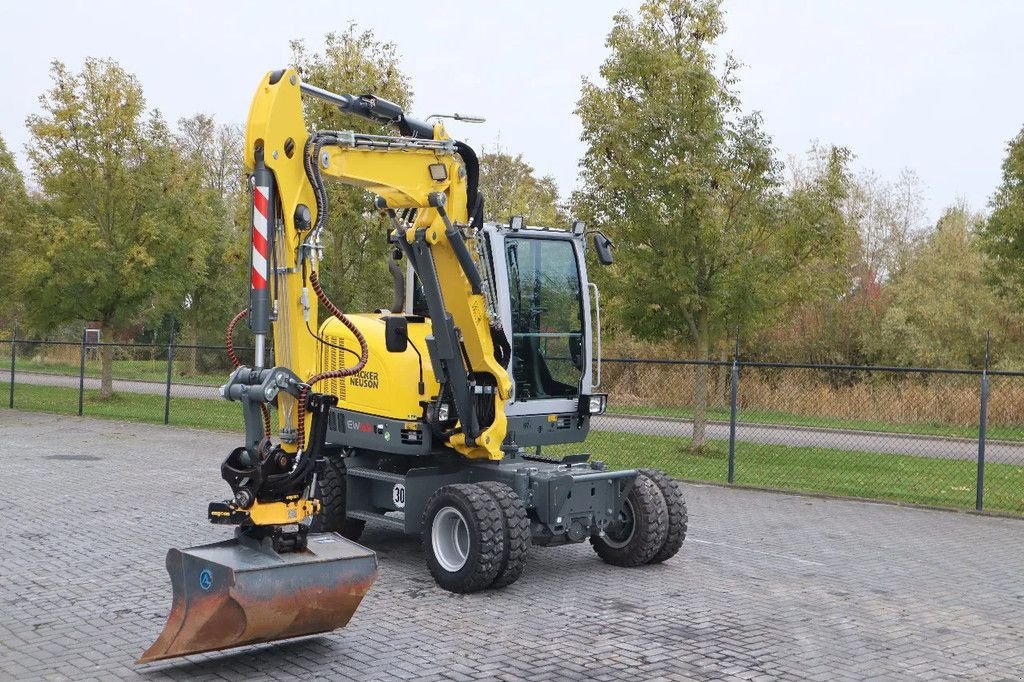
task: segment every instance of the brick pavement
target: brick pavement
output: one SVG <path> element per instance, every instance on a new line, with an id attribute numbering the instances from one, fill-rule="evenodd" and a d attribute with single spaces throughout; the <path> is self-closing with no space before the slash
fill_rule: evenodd
<path id="1" fill-rule="evenodd" d="M 586 545 L 533 550 L 523 579 L 506 590 L 466 596 L 448 594 L 433 585 L 416 542 L 385 530 L 368 530 L 363 541 L 380 553 L 381 575 L 347 629 L 328 635 L 137 667 L 132 662 L 161 630 L 171 597 L 162 559 L 167 548 L 223 539 L 229 532 L 205 522 L 205 503 L 226 495 L 217 468 L 236 438 L 229 434 L 1 410 L 0 415 L 0 493 L 7 504 L 0 561 L 0 679 L 292 679 L 300 676 L 347 680 L 431 679 L 640 680 L 701 680 L 1024 679 L 1024 521 L 704 486 L 687 486 L 692 531 L 680 555 L 663 565 L 632 570 L 604 566 Z"/>

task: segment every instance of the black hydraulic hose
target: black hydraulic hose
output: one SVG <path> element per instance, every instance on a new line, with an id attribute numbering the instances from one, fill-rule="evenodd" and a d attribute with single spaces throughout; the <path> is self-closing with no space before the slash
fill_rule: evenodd
<path id="1" fill-rule="evenodd" d="M 319 157 L 324 145 L 329 143 L 336 138 L 319 131 L 308 138 L 304 150 L 304 167 L 306 175 L 313 189 L 316 208 L 316 216 L 313 227 L 314 234 L 323 227 L 328 209 L 328 201 L 319 166 Z"/>
<path id="2" fill-rule="evenodd" d="M 478 201 L 479 187 L 479 160 L 474 150 L 468 144 L 456 140 L 455 145 L 456 151 L 462 159 L 466 169 L 467 193 L 467 209 L 470 225 L 478 228 L 482 227 L 483 219 L 483 201 Z"/>

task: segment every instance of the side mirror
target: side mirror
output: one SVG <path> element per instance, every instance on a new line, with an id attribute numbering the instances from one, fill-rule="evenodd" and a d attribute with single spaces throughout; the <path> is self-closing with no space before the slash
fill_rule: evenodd
<path id="1" fill-rule="evenodd" d="M 393 353 L 400 353 L 405 351 L 408 346 L 408 324 L 407 320 L 404 316 L 396 315 L 390 315 L 385 318 L 385 343 L 387 351 Z"/>
<path id="2" fill-rule="evenodd" d="M 605 266 L 610 265 L 614 262 L 614 258 L 612 254 L 611 248 L 614 244 L 601 232 L 597 232 L 593 237 L 593 241 L 599 263 Z"/>

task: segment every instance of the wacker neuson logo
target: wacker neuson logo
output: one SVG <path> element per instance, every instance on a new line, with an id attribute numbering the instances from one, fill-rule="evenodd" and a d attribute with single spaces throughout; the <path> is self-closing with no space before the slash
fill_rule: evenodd
<path id="1" fill-rule="evenodd" d="M 379 388 L 379 376 L 378 372 L 372 371 L 360 371 L 349 378 L 351 385 L 361 387 L 373 389 Z"/>

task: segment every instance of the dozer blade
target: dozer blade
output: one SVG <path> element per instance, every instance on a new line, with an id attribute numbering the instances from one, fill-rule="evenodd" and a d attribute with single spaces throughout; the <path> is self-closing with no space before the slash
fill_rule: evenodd
<path id="1" fill-rule="evenodd" d="M 157 639 L 137 662 L 143 663 L 185 655 L 326 632 L 345 626 L 377 576 L 376 556 L 372 551 L 333 533 L 309 534 L 307 550 L 301 552 L 279 553 L 233 540 L 181 550 L 170 549 L 165 560 L 172 584 L 173 600 L 167 623 Z"/>

